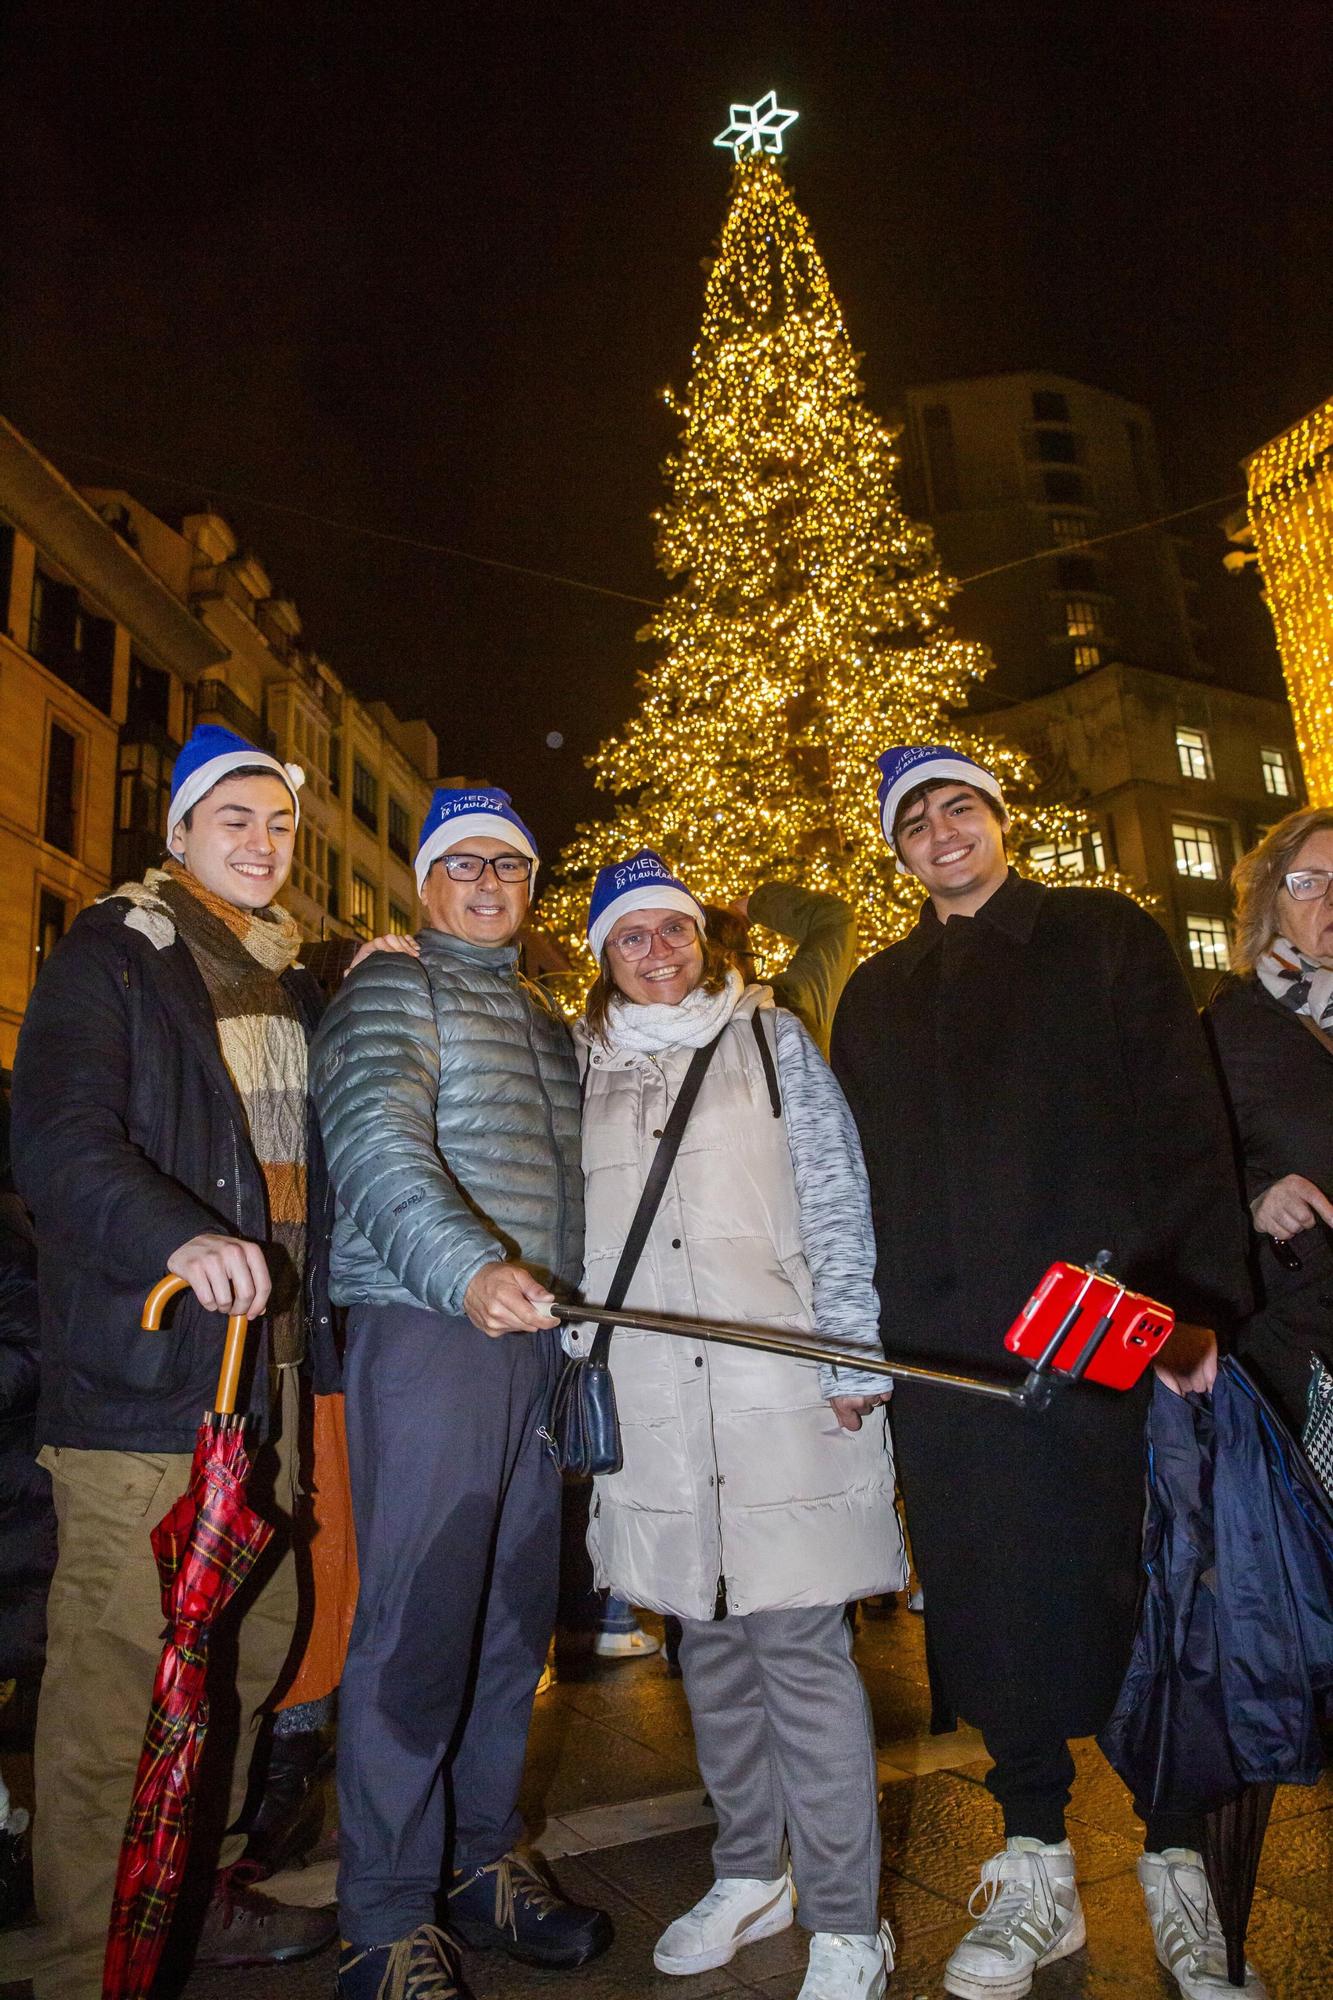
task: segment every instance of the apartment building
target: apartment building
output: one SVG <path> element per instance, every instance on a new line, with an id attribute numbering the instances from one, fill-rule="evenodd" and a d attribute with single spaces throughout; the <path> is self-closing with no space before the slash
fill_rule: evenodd
<path id="1" fill-rule="evenodd" d="M 363 702 L 303 640 L 299 614 L 220 516 L 208 511 L 171 526 L 123 491 L 75 487 L 8 423 L 0 421 L 0 742 L 0 1068 L 11 1064 L 19 1025 L 41 961 L 87 902 L 161 858 L 174 757 L 195 721 L 220 721 L 306 770 L 296 861 L 284 900 L 311 939 L 412 930 L 417 919 L 412 854 L 438 772 L 436 738 L 425 721 L 403 721 L 382 701 Z"/>

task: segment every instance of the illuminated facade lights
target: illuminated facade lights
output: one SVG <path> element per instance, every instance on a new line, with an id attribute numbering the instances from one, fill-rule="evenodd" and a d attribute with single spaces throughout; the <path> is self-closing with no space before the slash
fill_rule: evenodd
<path id="1" fill-rule="evenodd" d="M 1333 403 L 1333 398 L 1256 453 L 1247 463 L 1250 520 L 1281 657 L 1310 805 L 1333 806 Z"/>

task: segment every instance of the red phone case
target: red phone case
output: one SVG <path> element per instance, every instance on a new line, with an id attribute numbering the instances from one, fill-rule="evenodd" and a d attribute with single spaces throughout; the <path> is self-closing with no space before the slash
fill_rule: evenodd
<path id="1" fill-rule="evenodd" d="M 1173 1330 L 1174 1311 L 1150 1298 L 1126 1290 L 1111 1276 L 1061 1262 L 1052 1264 L 1004 1338 L 1007 1350 L 1034 1362 L 1042 1356 L 1069 1313 L 1078 1308 L 1050 1364 L 1054 1372 L 1070 1373 L 1102 1319 L 1109 1314 L 1111 1322 L 1087 1367 L 1084 1379 L 1123 1391 L 1135 1385 Z"/>

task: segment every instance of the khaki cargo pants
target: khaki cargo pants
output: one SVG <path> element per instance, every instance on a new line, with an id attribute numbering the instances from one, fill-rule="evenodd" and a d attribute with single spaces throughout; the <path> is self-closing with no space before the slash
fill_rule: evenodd
<path id="1" fill-rule="evenodd" d="M 39 1699 L 35 1752 L 34 1873 L 40 1927 L 24 1969 L 33 1978 L 36 2000 L 101 2000 L 104 1949 L 116 1867 L 161 1651 L 163 1620 L 150 1532 L 187 1485 L 191 1456 L 46 1448 L 39 1460 L 51 1472 L 59 1530 L 59 1555 L 49 1600 L 47 1661 Z M 262 1489 L 261 1513 L 277 1523 L 281 1552 L 243 1591 L 244 1616 L 228 1614 L 214 1652 L 216 1665 L 235 1659 L 229 1689 L 212 1695 L 212 1751 L 235 1747 L 229 1770 L 213 1767 L 212 1787 L 220 1803 L 222 1785 L 229 1783 L 228 1826 L 244 1800 L 257 1721 L 287 1662 L 297 1622 L 297 1572 L 286 1527 L 295 1499 L 296 1369 L 284 1369 L 280 1395 L 281 1437 L 261 1449 L 251 1490 Z M 241 1835 L 223 1841 L 218 1866 L 231 1865 L 245 1845 Z"/>

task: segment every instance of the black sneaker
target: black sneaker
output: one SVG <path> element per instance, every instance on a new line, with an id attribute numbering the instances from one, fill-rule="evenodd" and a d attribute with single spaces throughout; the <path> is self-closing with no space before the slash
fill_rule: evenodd
<path id="1" fill-rule="evenodd" d="M 342 1940 L 335 1992 L 338 2000 L 408 2000 L 460 2000 L 461 1991 L 455 1960 L 455 1947 L 443 1931 L 428 1923 L 393 1944 L 363 1948 Z"/>
<path id="2" fill-rule="evenodd" d="M 457 1878 L 449 1896 L 449 1927 L 469 1945 L 482 1949 L 497 1947 L 521 1962 L 556 1969 L 573 1969 L 595 1959 L 610 1946 L 614 1934 L 610 1918 L 603 1910 L 568 1902 L 545 1874 L 539 1872 L 532 1859 L 515 1850 L 466 1878 Z"/>
<path id="3" fill-rule="evenodd" d="M 242 1863 L 219 1874 L 202 1926 L 193 1962 L 196 1968 L 213 1967 L 234 1968 L 293 1962 L 312 1955 L 326 1947 L 338 1934 L 336 1907 L 308 1908 L 284 1904 L 250 1887 L 253 1877 Z"/>

